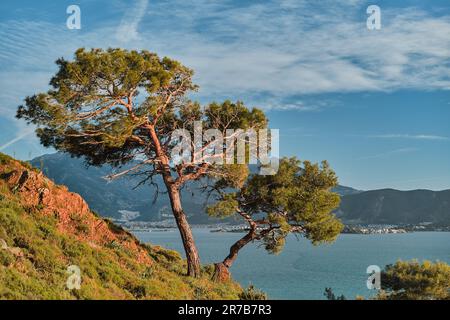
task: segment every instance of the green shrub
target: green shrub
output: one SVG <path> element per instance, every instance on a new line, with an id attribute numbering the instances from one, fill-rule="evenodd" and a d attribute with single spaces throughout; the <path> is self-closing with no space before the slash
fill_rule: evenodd
<path id="1" fill-rule="evenodd" d="M 13 158 L 5 154 L 1 153 L 0 154 L 0 164 L 5 165 L 3 164 L 7 164 L 12 161 L 13 161 Z"/>
<path id="2" fill-rule="evenodd" d="M 239 294 L 239 299 L 242 300 L 267 300 L 267 294 L 260 290 L 256 288 L 252 285 L 250 285 L 250 286 L 242 291 L 243 292 Z"/>
<path id="3" fill-rule="evenodd" d="M 9 251 L 0 248 L 0 265 L 7 267 L 11 265 L 15 260 L 15 257 Z"/>

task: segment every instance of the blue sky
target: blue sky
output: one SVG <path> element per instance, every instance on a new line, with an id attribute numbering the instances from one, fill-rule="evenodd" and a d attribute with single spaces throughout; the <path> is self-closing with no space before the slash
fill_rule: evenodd
<path id="1" fill-rule="evenodd" d="M 419 1 L 415 0 L 366 1 L 360 0 L 332 1 L 283 0 L 279 1 L 237 1 L 183 0 L 89 1 L 4 1 L 0 2 L 0 151 L 25 160 L 51 151 L 40 146 L 30 127 L 14 119 L 15 111 L 25 96 L 47 89 L 48 82 L 55 69 L 54 61 L 61 56 L 69 58 L 78 47 L 122 47 L 132 49 L 146 49 L 178 59 L 196 71 L 195 79 L 201 88 L 196 98 L 203 102 L 226 99 L 241 100 L 250 106 L 257 106 L 267 110 L 271 127 L 280 129 L 280 153 L 317 161 L 327 159 L 336 171 L 342 184 L 361 189 L 386 188 L 410 189 L 425 188 L 437 190 L 450 188 L 450 8 L 448 0 Z M 382 30 L 370 31 L 366 28 L 366 9 L 371 3 L 381 7 Z M 81 30 L 69 30 L 66 26 L 66 7 L 75 3 L 81 7 Z"/>

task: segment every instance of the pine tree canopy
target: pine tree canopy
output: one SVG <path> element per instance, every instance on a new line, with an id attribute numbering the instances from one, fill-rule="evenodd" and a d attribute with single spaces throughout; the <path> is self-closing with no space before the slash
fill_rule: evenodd
<path id="1" fill-rule="evenodd" d="M 251 174 L 241 189 L 233 192 L 221 192 L 216 203 L 208 207 L 208 214 L 218 217 L 240 216 L 248 223 L 250 237 L 246 240 L 253 241 L 262 241 L 266 249 L 271 253 L 277 253 L 282 250 L 286 238 L 289 233 L 301 234 L 315 244 L 334 241 L 342 229 L 342 223 L 331 213 L 339 205 L 340 197 L 330 189 L 337 185 L 337 179 L 335 174 L 330 168 L 326 161 L 320 164 L 313 164 L 308 161 L 301 161 L 295 158 L 283 158 L 280 162 L 279 171 L 274 175 L 265 175 Z"/>
<path id="2" fill-rule="evenodd" d="M 219 177 L 232 185 L 242 184 L 246 177 L 246 167 L 241 165 L 218 166 L 213 163 L 205 163 L 201 157 L 197 163 L 172 165 L 168 170 L 171 160 L 171 152 L 175 145 L 171 141 L 171 134 L 177 129 L 185 129 L 194 134 L 194 121 L 201 121 L 203 131 L 213 128 L 217 129 L 226 137 L 226 129 L 265 129 L 268 122 L 263 112 L 257 108 L 249 109 L 241 102 L 226 101 L 221 103 L 214 102 L 204 106 L 189 99 L 189 94 L 199 89 L 192 81 L 193 71 L 180 63 L 169 58 L 160 58 L 154 53 L 146 51 L 128 51 L 123 49 L 93 50 L 78 49 L 72 62 L 61 58 L 56 61 L 59 69 L 50 82 L 52 89 L 26 98 L 24 105 L 19 107 L 17 117 L 22 118 L 37 126 L 37 134 L 44 146 L 51 147 L 78 157 L 83 156 L 90 165 L 101 165 L 107 163 L 114 166 L 119 166 L 131 161 L 140 160 L 139 171 L 148 176 L 165 171 L 170 171 L 179 186 L 188 181 L 206 176 Z M 211 141 L 203 141 L 202 147 L 206 149 Z"/>

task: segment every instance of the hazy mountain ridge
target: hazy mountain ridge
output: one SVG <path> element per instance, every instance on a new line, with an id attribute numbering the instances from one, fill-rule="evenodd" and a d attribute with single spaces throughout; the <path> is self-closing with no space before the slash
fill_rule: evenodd
<path id="1" fill-rule="evenodd" d="M 338 193 L 341 197 L 344 196 L 350 195 L 357 194 L 364 192 L 365 191 L 355 189 L 350 187 L 339 185 L 332 190 L 337 193 Z"/>
<path id="2" fill-rule="evenodd" d="M 429 222 L 450 225 L 450 190 L 439 191 L 421 190 L 402 191 L 391 189 L 379 189 L 355 194 L 342 197 L 341 204 L 337 214 L 341 217 L 348 223 L 399 224 L 415 224 Z"/>
<path id="3" fill-rule="evenodd" d="M 81 194 L 89 204 L 92 209 L 103 215 L 118 218 L 129 216 L 134 216 L 131 212 L 138 211 L 141 215 L 135 219 L 142 220 L 161 220 L 161 216 L 168 207 L 168 199 L 166 194 L 159 195 L 155 203 L 153 203 L 154 187 L 146 184 L 135 189 L 140 180 L 136 177 L 125 177 L 109 182 L 102 178 L 111 173 L 112 168 L 104 167 L 86 167 L 81 159 L 72 158 L 68 155 L 57 153 L 36 158 L 31 161 L 32 166 L 42 169 L 45 174 L 59 184 L 66 184 L 71 191 Z M 342 199 L 340 207 L 335 213 L 346 223 L 375 224 L 413 224 L 427 222 L 450 224 L 450 190 L 438 191 L 422 190 L 402 191 L 391 189 L 386 189 L 363 191 L 344 186 L 337 186 L 334 191 L 341 195 Z M 209 219 L 204 212 L 205 196 L 195 190 L 195 186 L 190 190 L 186 189 L 182 192 L 184 208 L 193 223 L 204 223 L 218 221 Z M 160 191 L 165 189 L 160 179 L 155 181 L 161 186 Z"/>
<path id="4" fill-rule="evenodd" d="M 167 194 L 159 194 L 155 202 L 155 188 L 148 184 L 137 186 L 143 178 L 128 175 L 111 181 L 106 180 L 105 177 L 113 172 L 113 168 L 106 166 L 100 167 L 86 166 L 81 158 L 73 158 L 66 154 L 59 153 L 40 156 L 30 161 L 31 165 L 39 169 L 56 183 L 66 185 L 70 191 L 78 193 L 87 201 L 92 209 L 102 215 L 119 219 L 128 216 L 127 212 L 139 212 L 138 220 L 160 220 L 168 207 L 169 201 Z M 185 188 L 182 192 L 184 208 L 186 212 L 191 218 L 191 222 L 200 223 L 211 221 L 206 214 L 199 215 L 198 212 L 203 212 L 206 198 L 198 193 L 193 197 L 194 188 Z M 155 181 L 160 187 L 160 191 L 165 191 L 165 187 L 160 177 L 156 177 Z"/>

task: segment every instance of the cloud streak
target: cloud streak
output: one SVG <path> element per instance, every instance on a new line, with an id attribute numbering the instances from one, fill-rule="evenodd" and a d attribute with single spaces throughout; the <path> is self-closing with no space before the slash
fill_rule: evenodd
<path id="1" fill-rule="evenodd" d="M 445 136 L 434 135 L 420 134 L 413 135 L 409 134 L 385 134 L 383 135 L 374 135 L 370 136 L 371 138 L 390 139 L 400 139 L 421 140 L 442 141 L 450 141 L 450 138 Z"/>
<path id="2" fill-rule="evenodd" d="M 140 39 L 138 31 L 139 22 L 140 23 L 144 17 L 147 9 L 148 4 L 148 0 L 139 0 L 125 15 L 122 19 L 117 31 L 116 36 L 118 40 L 122 42 L 135 41 Z"/>
<path id="3" fill-rule="evenodd" d="M 25 138 L 34 132 L 34 130 L 29 128 L 23 132 L 19 133 L 16 137 L 4 144 L 0 146 L 0 151 L 1 151 L 9 147 L 19 141 Z"/>
<path id="4" fill-rule="evenodd" d="M 358 158 L 357 160 L 365 160 L 381 158 L 389 158 L 389 157 L 401 154 L 410 153 L 418 151 L 418 149 L 416 148 L 401 148 L 397 149 L 381 153 Z"/>

